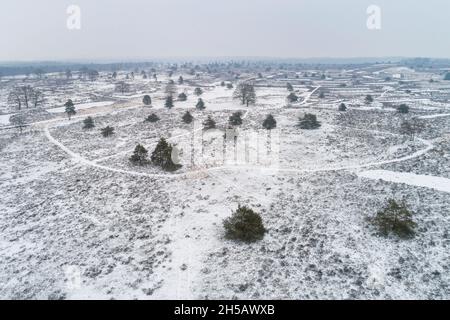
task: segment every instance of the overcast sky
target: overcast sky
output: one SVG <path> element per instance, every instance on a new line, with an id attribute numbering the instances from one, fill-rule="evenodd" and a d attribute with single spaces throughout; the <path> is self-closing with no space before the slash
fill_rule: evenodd
<path id="1" fill-rule="evenodd" d="M 23 60 L 124 59 L 147 59 L 161 57 L 222 57 L 226 56 L 255 57 L 284 57 L 297 58 L 320 57 L 370 57 L 395 56 L 450 57 L 450 0 L 234 0 L 9 0 L 0 0 L 0 37 L 1 41 L 0 60 L 14 61 Z M 369 30 L 366 25 L 368 16 L 366 10 L 371 3 L 381 7 L 381 30 Z M 66 11 L 70 4 L 77 4 L 81 10 L 81 30 L 69 30 L 66 25 L 68 15 Z"/>

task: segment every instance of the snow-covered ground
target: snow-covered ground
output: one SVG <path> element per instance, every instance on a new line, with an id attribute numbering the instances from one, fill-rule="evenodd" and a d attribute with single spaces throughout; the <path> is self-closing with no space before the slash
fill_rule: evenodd
<path id="1" fill-rule="evenodd" d="M 164 109 L 166 75 L 160 75 L 159 82 L 135 79 L 134 88 L 127 96 L 113 92 L 114 83 L 105 76 L 94 82 L 72 81 L 60 86 L 47 107 L 51 115 L 29 115 L 29 125 L 21 135 L 17 129 L 0 130 L 0 298 L 27 299 L 193 299 L 448 299 L 450 290 L 449 240 L 450 234 L 450 149 L 446 108 L 429 96 L 426 100 L 441 112 L 420 107 L 422 97 L 417 97 L 419 107 L 411 107 L 410 114 L 403 115 L 377 101 L 371 106 L 363 106 L 366 93 L 394 103 L 405 95 L 401 84 L 394 82 L 386 84 L 383 76 L 355 67 L 361 83 L 345 88 L 338 84 L 353 80 L 345 73 L 329 71 L 325 80 L 314 77 L 314 85 L 297 78 L 281 78 L 282 72 L 266 73 L 256 88 L 257 104 L 248 108 L 233 99 L 233 90 L 220 85 L 221 80 L 238 82 L 228 76 L 215 75 L 183 76 L 190 80 L 176 87 L 177 93 L 186 92 L 188 101 L 175 101 L 173 110 Z M 367 220 L 383 207 L 389 198 L 405 199 L 418 225 L 416 237 L 404 241 L 391 237 L 381 237 Z M 263 240 L 248 245 L 224 239 L 222 222 L 239 204 L 250 206 L 262 216 L 267 232 Z M 131 165 L 129 158 L 136 144 L 141 143 L 151 152 L 161 136 L 180 149 L 183 167 L 173 174 L 150 165 L 142 167 Z M 231 113 L 240 110 L 243 115 L 243 123 L 237 130 L 237 140 L 221 141 Z M 413 118 L 424 120 L 425 128 L 413 139 L 401 134 L 401 121 Z M 322 126 L 315 130 L 301 130 L 296 125 L 298 117 L 314 112 Z M 76 105 L 78 114 L 68 121 L 61 106 L 70 96 L 63 94 L 66 85 L 74 101 L 91 101 Z M 390 68 L 382 72 L 407 72 L 410 78 L 418 77 L 416 91 L 424 92 L 431 86 L 426 77 L 406 69 Z M 261 128 L 262 123 L 268 113 L 275 117 L 278 127 L 270 133 Z M 299 103 L 286 104 L 288 80 L 301 98 Z M 203 132 L 200 124 L 210 115 L 217 123 L 217 132 Z M 197 86 L 202 87 L 206 110 L 194 110 L 198 97 L 193 92 Z M 83 131 L 81 122 L 88 114 L 94 118 L 95 128 Z M 108 125 L 115 127 L 115 134 L 107 138 L 100 136 L 100 129 Z M 194 117 L 194 124 L 183 124 L 181 118 L 188 109 Z M 143 106 L 142 95 L 151 94 L 152 106 Z M 143 122 L 152 112 L 161 119 L 155 123 Z M 337 107 L 341 101 L 349 105 L 348 112 L 338 112 Z M 50 93 L 55 83 L 36 82 Z M 2 124 L 9 115 L 0 115 Z M 318 98 L 323 89 L 326 98 Z"/>

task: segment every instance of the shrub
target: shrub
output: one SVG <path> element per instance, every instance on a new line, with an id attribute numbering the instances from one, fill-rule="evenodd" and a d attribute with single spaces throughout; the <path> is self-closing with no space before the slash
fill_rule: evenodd
<path id="1" fill-rule="evenodd" d="M 216 128 L 216 122 L 211 118 L 213 117 L 209 116 L 208 117 L 203 123 L 203 125 L 205 130 L 212 129 Z"/>
<path id="2" fill-rule="evenodd" d="M 231 83 L 227 83 L 226 85 L 227 89 L 232 89 L 233 88 L 233 84 Z"/>
<path id="3" fill-rule="evenodd" d="M 175 164 L 172 159 L 172 155 L 173 147 L 163 138 L 161 138 L 158 143 L 151 155 L 151 162 L 166 171 L 174 171 L 180 168 L 182 166 L 179 164 Z"/>
<path id="4" fill-rule="evenodd" d="M 449 79 L 450 81 L 450 72 L 447 72 L 444 78 L 444 80 L 448 81 Z"/>
<path id="5" fill-rule="evenodd" d="M 192 122 L 193 118 L 193 117 L 190 113 L 189 111 L 185 111 L 187 112 L 183 115 L 182 119 L 184 123 L 189 124 Z"/>
<path id="6" fill-rule="evenodd" d="M 108 127 L 105 127 L 101 129 L 101 133 L 103 136 L 104 137 L 108 137 L 114 134 L 114 128 L 110 126 L 106 126 Z"/>
<path id="7" fill-rule="evenodd" d="M 288 91 L 293 91 L 294 89 L 292 85 L 293 84 L 288 83 L 287 82 L 286 87 Z"/>
<path id="8" fill-rule="evenodd" d="M 414 234 L 414 229 L 417 225 L 412 219 L 412 212 L 407 209 L 405 202 L 398 203 L 393 199 L 389 199 L 387 204 L 382 210 L 377 213 L 375 217 L 371 219 L 372 223 L 377 226 L 379 230 L 382 235 L 387 236 L 392 233 L 401 238 L 411 238 Z"/>
<path id="9" fill-rule="evenodd" d="M 151 97 L 149 95 L 145 95 L 143 98 L 143 104 L 146 105 L 151 105 L 152 101 L 151 102 Z"/>
<path id="10" fill-rule="evenodd" d="M 160 118 L 155 114 L 153 113 L 147 117 L 147 118 L 143 121 L 148 122 L 154 123 L 160 120 Z"/>
<path id="11" fill-rule="evenodd" d="M 196 105 L 196 109 L 201 110 L 202 110 L 206 108 L 205 105 L 204 101 L 200 98 L 199 98 L 197 103 Z"/>
<path id="12" fill-rule="evenodd" d="M 371 104 L 374 100 L 372 96 L 371 95 L 367 95 L 365 98 L 365 104 Z"/>
<path id="13" fill-rule="evenodd" d="M 256 213 L 251 209 L 245 206 L 242 207 L 239 205 L 237 210 L 233 213 L 231 217 L 225 219 L 223 222 L 225 233 L 226 238 L 246 242 L 253 242 L 259 240 L 263 238 L 266 231 L 263 225 L 262 219 L 260 215 Z"/>
<path id="14" fill-rule="evenodd" d="M 148 153 L 148 152 L 145 147 L 144 147 L 140 144 L 138 144 L 135 148 L 133 155 L 130 157 L 130 161 L 135 164 L 139 165 L 143 165 L 147 163 L 148 161 L 147 157 Z"/>
<path id="15" fill-rule="evenodd" d="M 405 114 L 409 112 L 409 108 L 408 105 L 404 104 L 401 104 L 401 105 L 397 107 L 397 111 L 400 113 Z"/>
<path id="16" fill-rule="evenodd" d="M 292 103 L 295 102 L 299 101 L 298 100 L 298 96 L 293 92 L 292 92 L 287 96 L 287 100 Z"/>
<path id="17" fill-rule="evenodd" d="M 238 112 L 233 113 L 229 118 L 229 124 L 233 126 L 237 126 L 242 124 L 242 119 L 241 117 L 242 113 L 238 111 Z"/>
<path id="18" fill-rule="evenodd" d="M 92 117 L 89 116 L 83 120 L 83 129 L 90 129 L 95 127 L 94 122 Z"/>
<path id="19" fill-rule="evenodd" d="M 187 95 L 183 92 L 178 95 L 178 100 L 181 101 L 186 101 L 187 99 Z"/>
<path id="20" fill-rule="evenodd" d="M 302 129 L 316 129 L 320 127 L 321 125 L 319 121 L 317 121 L 317 119 L 316 115 L 306 113 L 303 118 L 299 117 L 299 119 L 298 126 Z"/>
<path id="21" fill-rule="evenodd" d="M 319 94 L 319 98 L 321 99 L 325 98 L 325 93 L 324 92 L 320 92 Z"/>
<path id="22" fill-rule="evenodd" d="M 202 95 L 203 91 L 201 88 L 197 87 L 196 89 L 195 87 L 194 94 L 198 96 Z"/>
<path id="23" fill-rule="evenodd" d="M 346 105 L 343 103 L 341 103 L 338 108 L 338 111 L 346 111 L 347 109 Z"/>
<path id="24" fill-rule="evenodd" d="M 263 122 L 262 126 L 266 129 L 269 130 L 276 128 L 276 121 L 272 115 L 270 113 Z"/>

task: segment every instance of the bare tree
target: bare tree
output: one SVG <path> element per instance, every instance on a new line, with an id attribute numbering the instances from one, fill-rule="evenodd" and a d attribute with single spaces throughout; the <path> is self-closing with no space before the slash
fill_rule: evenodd
<path id="1" fill-rule="evenodd" d="M 130 85 L 127 83 L 123 81 L 119 81 L 121 82 L 116 83 L 115 88 L 116 91 L 121 92 L 121 94 L 125 94 L 124 93 L 129 91 L 130 89 Z"/>
<path id="2" fill-rule="evenodd" d="M 33 107 L 36 108 L 40 106 L 43 106 L 45 102 L 45 98 L 43 92 L 37 89 L 33 89 L 31 92 L 31 102 Z"/>
<path id="3" fill-rule="evenodd" d="M 23 131 L 23 128 L 27 126 L 25 120 L 25 118 L 23 114 L 17 114 L 10 117 L 10 123 L 14 126 L 18 128 L 19 128 L 21 135 Z"/>
<path id="4" fill-rule="evenodd" d="M 8 98 L 8 104 L 16 106 L 18 110 L 21 110 L 22 106 L 21 91 L 19 87 L 14 87 L 10 92 Z"/>
<path id="5" fill-rule="evenodd" d="M 255 90 L 253 84 L 246 82 L 242 82 L 237 85 L 237 86 L 233 95 L 234 98 L 239 100 L 248 107 L 249 104 L 254 104 L 256 101 L 256 97 Z"/>
<path id="6" fill-rule="evenodd" d="M 410 137 L 413 141 L 416 135 L 424 130 L 424 124 L 417 119 L 415 118 L 410 121 L 403 121 L 400 126 L 400 133 L 406 136 Z"/>

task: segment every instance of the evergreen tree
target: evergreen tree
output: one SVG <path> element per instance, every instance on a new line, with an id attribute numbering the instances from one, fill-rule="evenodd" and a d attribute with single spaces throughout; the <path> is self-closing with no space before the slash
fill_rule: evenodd
<path id="1" fill-rule="evenodd" d="M 262 124 L 265 129 L 270 130 L 276 128 L 276 120 L 274 118 L 270 113 L 263 122 L 263 124 Z"/>
<path id="2" fill-rule="evenodd" d="M 287 89 L 287 90 L 292 92 L 294 89 L 292 85 L 288 82 L 286 85 Z"/>
<path id="3" fill-rule="evenodd" d="M 316 115 L 312 114 L 306 113 L 302 119 L 300 116 L 299 120 L 298 125 L 301 129 L 316 129 L 320 127 L 321 126 L 320 122 L 317 121 L 317 119 Z"/>
<path id="4" fill-rule="evenodd" d="M 148 162 L 147 155 L 148 157 L 148 152 L 145 147 L 144 147 L 140 144 L 138 144 L 135 148 L 135 149 L 132 156 L 130 157 L 130 161 L 135 164 L 139 165 L 143 165 L 147 163 Z"/>
<path id="5" fill-rule="evenodd" d="M 211 118 L 213 117 L 209 116 L 208 117 L 203 123 L 203 125 L 205 130 L 212 129 L 216 128 L 216 122 Z"/>
<path id="6" fill-rule="evenodd" d="M 387 204 L 385 208 L 378 212 L 375 217 L 371 219 L 372 223 L 378 227 L 381 234 L 387 237 L 391 232 L 401 238 L 411 238 L 414 234 L 414 229 L 417 225 L 412 219 L 412 213 L 407 207 L 404 201 L 398 204 L 394 199 L 389 199 Z"/>
<path id="7" fill-rule="evenodd" d="M 197 87 L 196 89 L 195 87 L 194 94 L 198 96 L 202 95 L 203 91 L 201 88 Z"/>
<path id="8" fill-rule="evenodd" d="M 409 113 L 409 109 L 408 105 L 404 104 L 401 104 L 401 105 L 397 107 L 397 111 L 400 113 L 404 114 Z"/>
<path id="9" fill-rule="evenodd" d="M 145 95 L 143 98 L 143 104 L 146 105 L 151 105 L 152 103 L 151 97 L 149 95 Z"/>
<path id="10" fill-rule="evenodd" d="M 365 104 L 367 104 L 367 105 L 372 103 L 374 100 L 372 96 L 371 95 L 367 95 L 365 98 Z"/>
<path id="11" fill-rule="evenodd" d="M 325 97 L 325 95 L 323 91 L 321 91 L 319 95 L 320 100 L 321 99 L 324 99 Z"/>
<path id="12" fill-rule="evenodd" d="M 101 133 L 103 136 L 104 137 L 108 137 L 114 134 L 114 128 L 109 126 L 105 127 L 101 129 Z"/>
<path id="13" fill-rule="evenodd" d="M 187 99 L 187 95 L 183 92 L 178 95 L 178 100 L 181 101 L 186 101 Z"/>
<path id="14" fill-rule="evenodd" d="M 343 103 L 341 103 L 338 108 L 338 111 L 346 111 L 347 109 L 346 105 Z"/>
<path id="15" fill-rule="evenodd" d="M 444 78 L 444 80 L 448 81 L 449 79 L 450 81 L 450 72 L 447 72 Z"/>
<path id="16" fill-rule="evenodd" d="M 220 85 L 223 87 L 225 86 L 225 82 L 223 80 Z"/>
<path id="17" fill-rule="evenodd" d="M 179 76 L 178 80 L 178 84 L 182 85 L 184 82 L 184 80 L 182 76 Z"/>
<path id="18" fill-rule="evenodd" d="M 172 159 L 172 153 L 173 147 L 163 138 L 161 138 L 151 156 L 151 161 L 154 165 L 159 166 L 166 171 L 174 171 L 180 168 L 182 166 L 174 163 Z"/>
<path id="19" fill-rule="evenodd" d="M 83 129 L 90 129 L 95 127 L 93 119 L 91 116 L 89 116 L 83 120 Z"/>
<path id="20" fill-rule="evenodd" d="M 189 124 L 193 121 L 193 117 L 190 113 L 189 111 L 185 111 L 187 112 L 183 115 L 182 119 L 184 123 Z"/>
<path id="21" fill-rule="evenodd" d="M 233 88 L 233 84 L 231 83 L 227 83 L 226 87 L 228 88 L 226 89 L 232 89 Z"/>
<path id="22" fill-rule="evenodd" d="M 259 240 L 263 238 L 266 231 L 264 227 L 262 219 L 260 215 L 249 208 L 245 206 L 242 207 L 239 205 L 237 210 L 232 214 L 232 216 L 224 220 L 223 222 L 225 233 L 226 238 L 246 242 L 253 242 Z"/>
<path id="23" fill-rule="evenodd" d="M 200 98 L 199 98 L 197 103 L 196 105 L 196 109 L 200 110 L 204 110 L 206 108 L 205 105 L 204 101 Z"/>
<path id="24" fill-rule="evenodd" d="M 287 96 L 287 100 L 291 103 L 298 102 L 298 96 L 293 92 L 292 92 Z"/>
<path id="25" fill-rule="evenodd" d="M 165 103 L 165 107 L 168 109 L 170 109 L 174 107 L 173 101 L 173 97 L 170 95 L 166 97 Z"/>
<path id="26" fill-rule="evenodd" d="M 144 121 L 145 122 L 149 122 L 154 123 L 160 120 L 160 118 L 155 114 L 153 113 L 149 115 Z"/>
<path id="27" fill-rule="evenodd" d="M 237 126 L 242 124 L 242 117 L 241 119 L 242 113 L 238 111 L 238 112 L 233 113 L 229 118 L 229 124 L 233 126 Z"/>
<path id="28" fill-rule="evenodd" d="M 76 114 L 76 112 L 75 107 L 73 101 L 70 99 L 64 104 L 65 108 L 65 112 L 68 116 L 69 120 L 72 118 L 70 117 Z"/>

